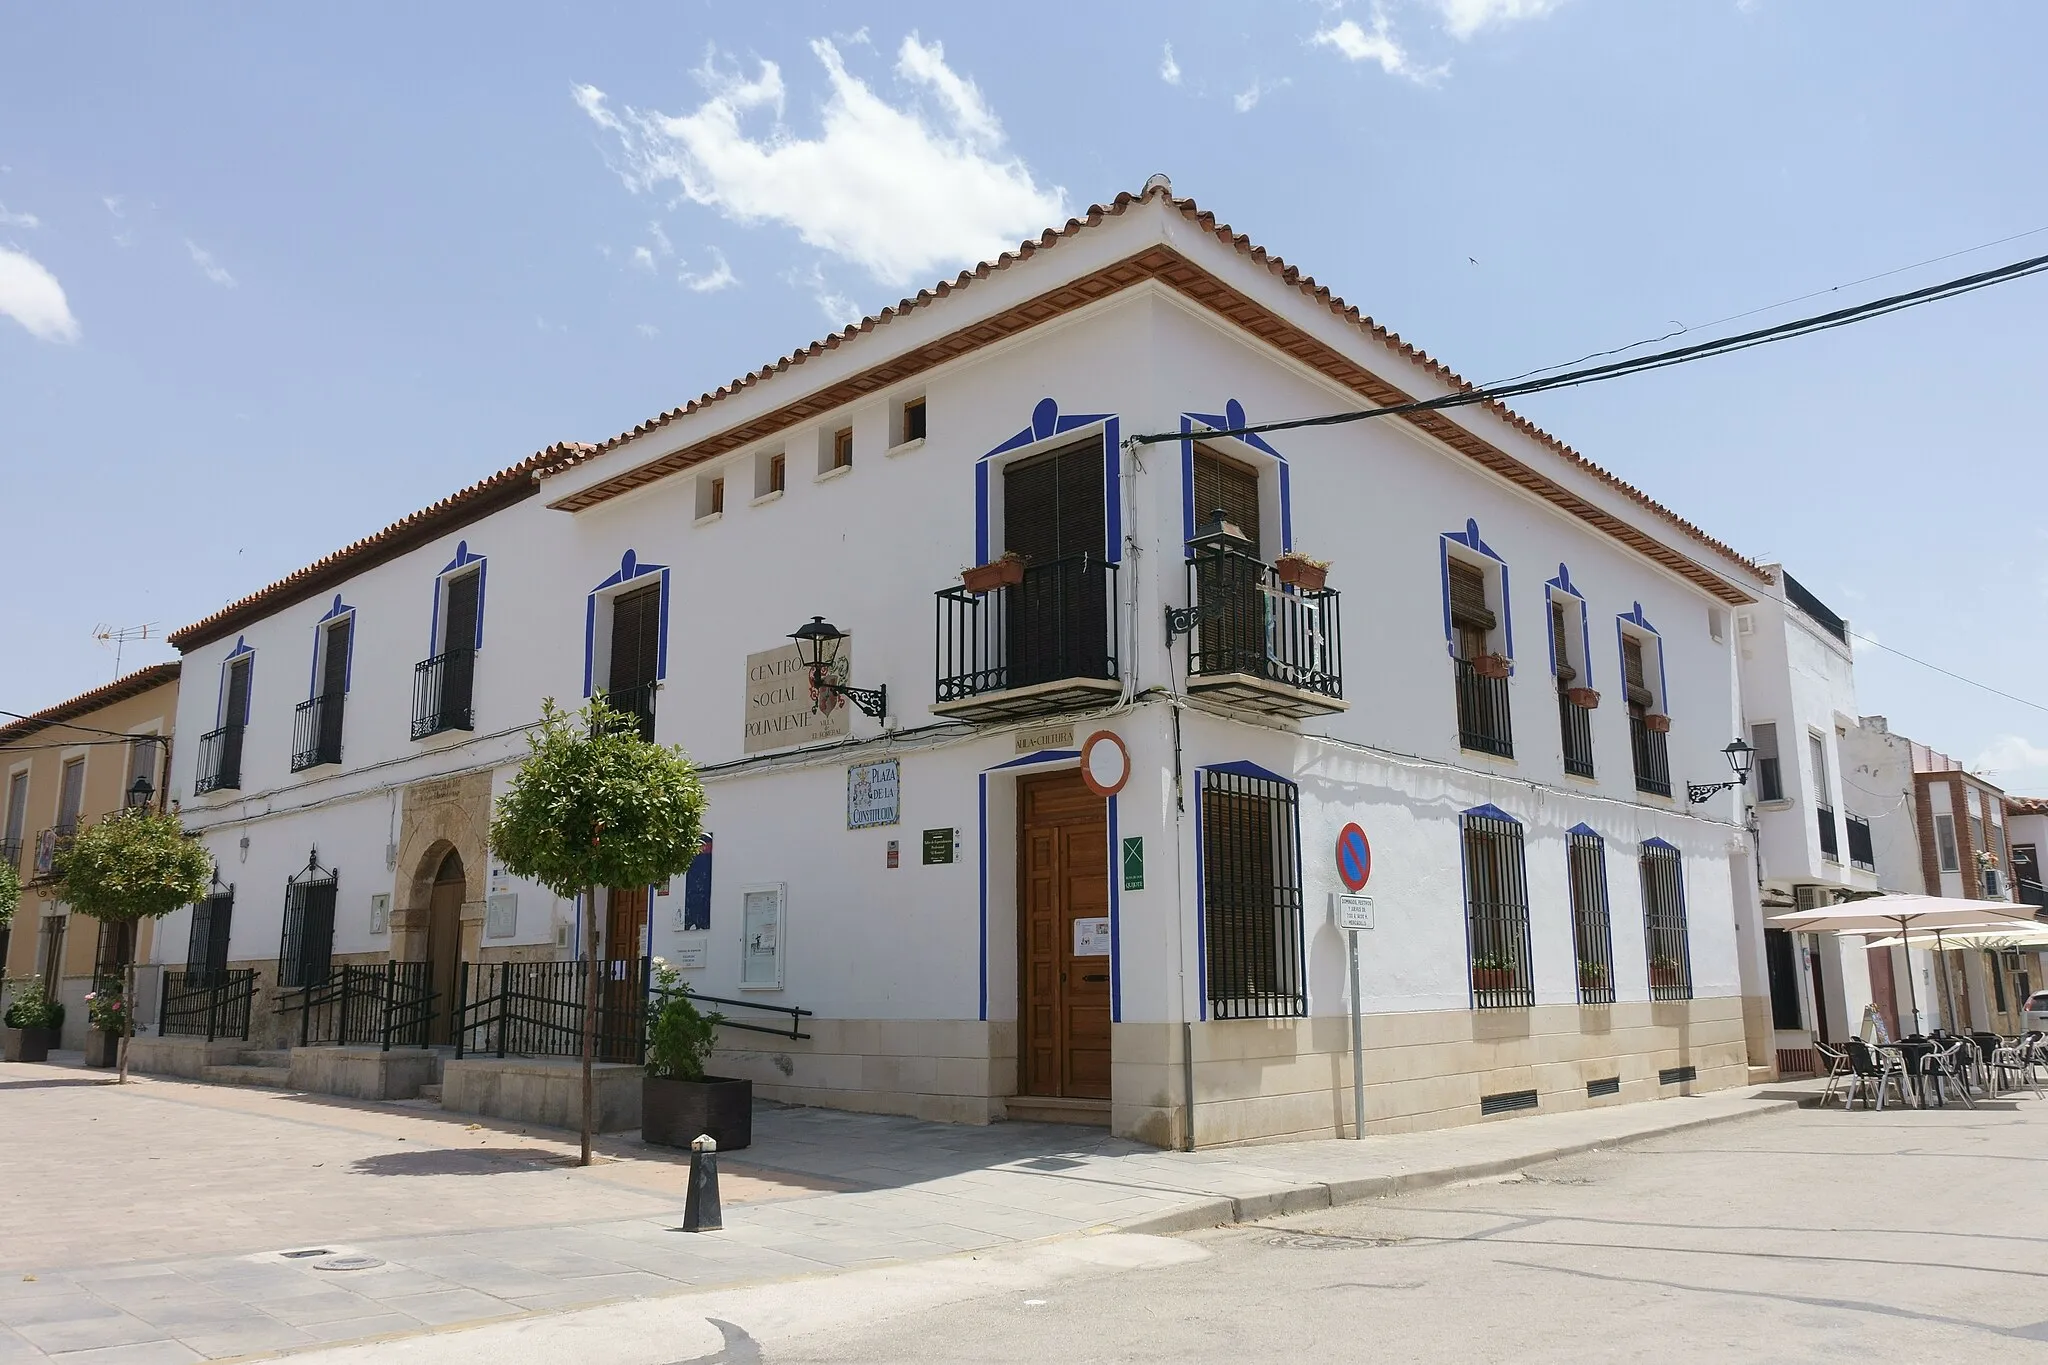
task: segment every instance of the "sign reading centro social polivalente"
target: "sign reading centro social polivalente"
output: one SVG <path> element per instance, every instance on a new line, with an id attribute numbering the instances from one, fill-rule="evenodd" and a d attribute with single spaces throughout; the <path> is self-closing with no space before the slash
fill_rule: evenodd
<path id="1" fill-rule="evenodd" d="M 795 643 L 747 656 L 747 673 L 743 752 L 752 753 L 783 748 L 819 740 L 843 737 L 849 733 L 848 708 L 843 698 L 829 691 L 813 699 L 809 675 L 800 660 Z M 838 666 L 832 671 L 840 682 L 848 673 L 851 639 L 843 641 Z"/>

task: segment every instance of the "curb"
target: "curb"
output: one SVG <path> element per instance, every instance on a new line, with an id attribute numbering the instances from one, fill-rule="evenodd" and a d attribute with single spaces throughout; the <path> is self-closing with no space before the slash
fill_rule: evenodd
<path id="1" fill-rule="evenodd" d="M 1164 1213 L 1143 1215 L 1112 1224 L 1118 1232 L 1165 1236 L 1319 1210 L 1472 1180 L 1508 1175 L 1531 1166 L 1604 1149 L 1801 1107 L 1799 1100 L 1773 1100 L 1736 1112 L 1708 1115 L 1622 1135 L 1571 1142 L 1523 1154 L 1412 1171 L 1394 1175 L 1306 1183 L 1242 1197 L 1219 1196 L 1203 1198 Z"/>

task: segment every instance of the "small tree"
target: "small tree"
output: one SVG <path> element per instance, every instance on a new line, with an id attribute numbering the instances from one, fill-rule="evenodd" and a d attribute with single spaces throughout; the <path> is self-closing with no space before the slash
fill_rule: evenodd
<path id="1" fill-rule="evenodd" d="M 21 889 L 18 873 L 12 861 L 0 861 L 0 930 L 9 927 L 17 907 Z"/>
<path id="2" fill-rule="evenodd" d="M 118 1080 L 125 1084 L 133 1026 L 134 972 L 133 951 L 134 927 L 144 920 L 157 920 L 204 897 L 209 887 L 214 863 L 205 848 L 186 836 L 177 817 L 140 807 L 116 812 L 81 831 L 69 844 L 59 847 L 53 865 L 56 895 L 74 910 L 105 923 L 119 926 L 131 948 L 124 956 Z"/>
<path id="3" fill-rule="evenodd" d="M 701 841 L 704 796 L 696 772 L 679 748 L 662 748 L 640 737 L 635 716 L 613 710 L 597 697 L 579 713 L 566 712 L 547 699 L 540 724 L 527 733 L 532 752 L 497 805 L 490 831 L 490 848 L 509 872 L 536 881 L 564 899 L 583 898 L 585 972 L 581 1165 L 590 1163 L 594 1111 L 593 1081 L 599 985 L 595 892 L 598 887 L 636 887 L 664 881 L 686 870 Z"/>

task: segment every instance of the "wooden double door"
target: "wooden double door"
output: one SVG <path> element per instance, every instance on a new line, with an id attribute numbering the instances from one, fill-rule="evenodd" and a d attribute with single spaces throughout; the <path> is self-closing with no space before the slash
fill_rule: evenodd
<path id="1" fill-rule="evenodd" d="M 1110 1095 L 1111 958 L 1109 954 L 1109 851 L 1106 800 L 1090 791 L 1076 771 L 1019 780 L 1018 895 L 1020 938 L 1020 1090 L 1027 1095 L 1108 1099 Z"/>

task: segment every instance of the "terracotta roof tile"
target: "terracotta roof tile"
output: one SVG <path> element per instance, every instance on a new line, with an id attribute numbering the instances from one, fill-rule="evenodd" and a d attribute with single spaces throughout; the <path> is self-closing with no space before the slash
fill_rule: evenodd
<path id="1" fill-rule="evenodd" d="M 181 668 L 180 662 L 173 661 L 149 666 L 0 727 L 0 747 L 14 744 L 41 731 L 101 708 L 127 700 L 178 679 Z"/>
<path id="2" fill-rule="evenodd" d="M 2009 812 L 2015 815 L 2048 815 L 2048 797 L 2010 797 L 2006 799 Z"/>

